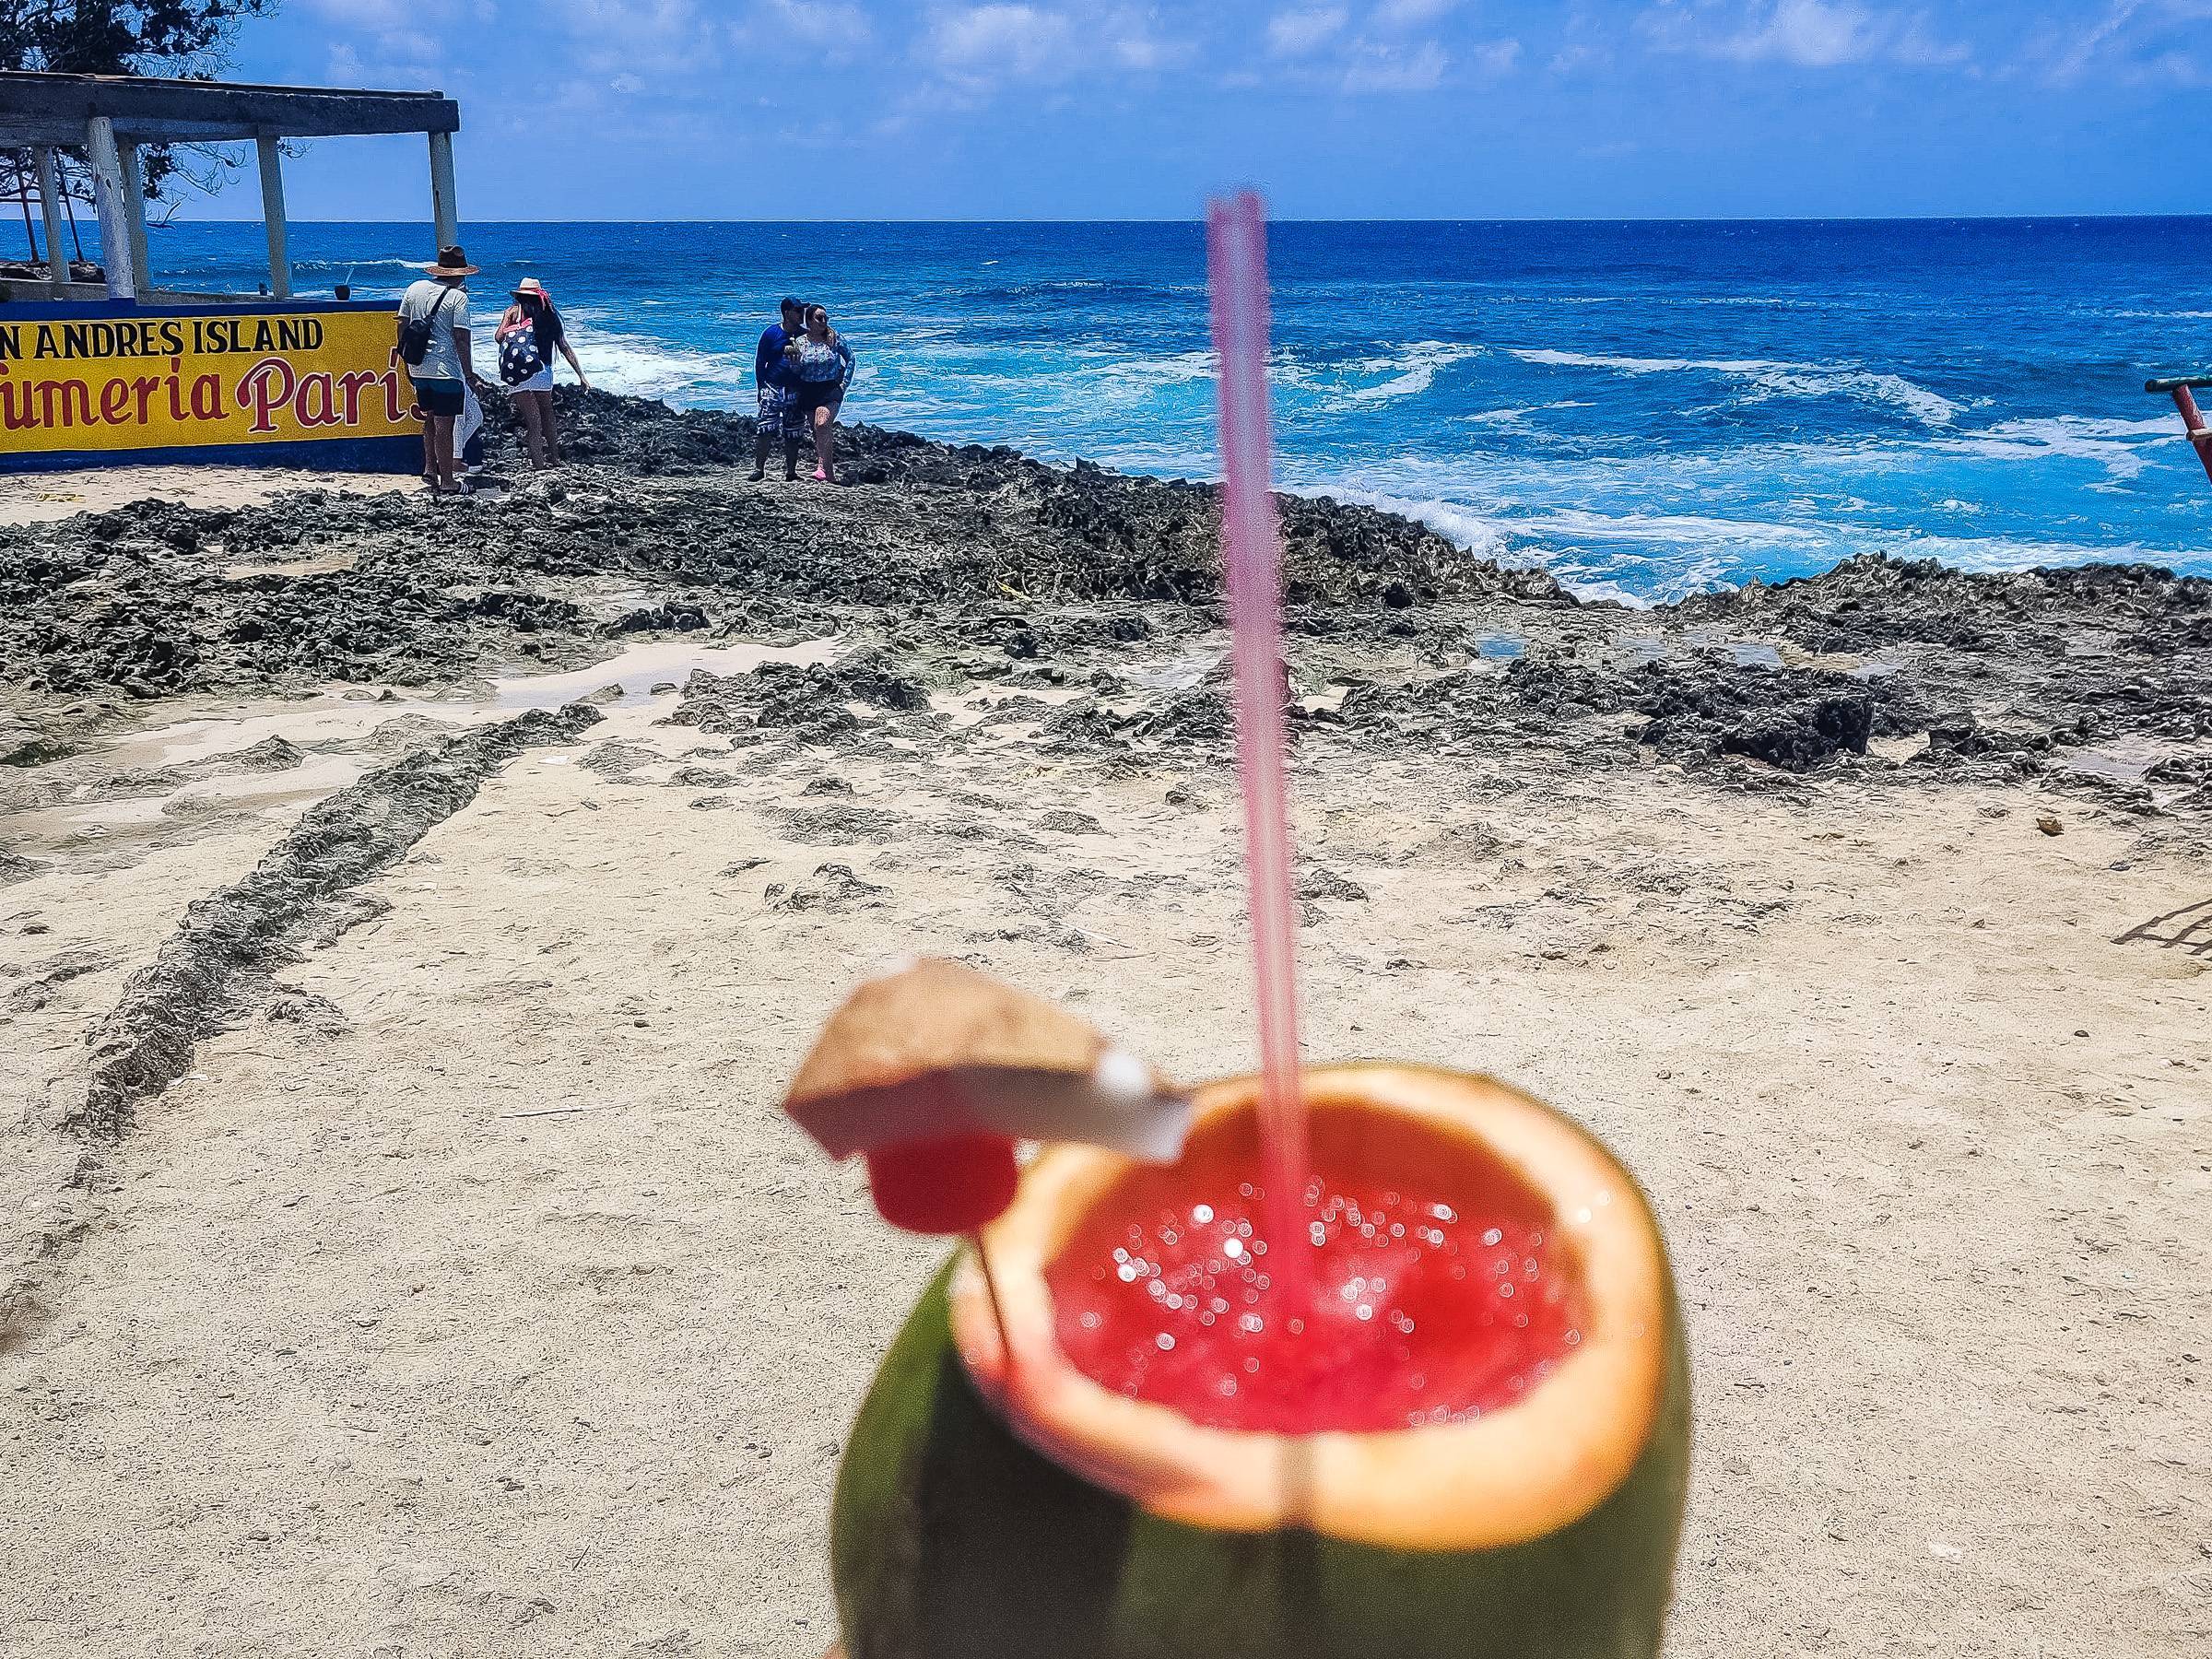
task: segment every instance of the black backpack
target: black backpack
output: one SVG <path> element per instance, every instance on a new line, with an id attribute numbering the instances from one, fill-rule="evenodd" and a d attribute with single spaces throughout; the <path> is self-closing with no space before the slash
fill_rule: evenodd
<path id="1" fill-rule="evenodd" d="M 418 367 L 426 357 L 437 321 L 445 300 L 454 290 L 449 287 L 443 290 L 428 313 L 420 318 L 402 318 L 397 330 L 397 349 L 402 361 L 410 367 Z"/>

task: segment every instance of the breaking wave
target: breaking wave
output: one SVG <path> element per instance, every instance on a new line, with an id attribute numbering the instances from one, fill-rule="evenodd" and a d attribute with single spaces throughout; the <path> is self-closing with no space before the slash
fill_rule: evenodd
<path id="1" fill-rule="evenodd" d="M 1962 411 L 1961 404 L 1896 374 L 1853 367 L 1756 359 L 1734 359 L 1626 357 L 1539 348 L 1511 348 L 1513 357 L 1534 365 L 1600 369 L 1628 376 L 1684 372 L 1709 372 L 1742 382 L 1751 390 L 1745 402 L 1777 396 L 1815 397 L 1843 395 L 1900 407 L 1930 426 L 1949 426 Z"/>

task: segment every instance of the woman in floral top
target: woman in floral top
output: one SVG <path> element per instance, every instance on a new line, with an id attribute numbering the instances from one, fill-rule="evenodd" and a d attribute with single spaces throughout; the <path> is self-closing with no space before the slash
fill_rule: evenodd
<path id="1" fill-rule="evenodd" d="M 785 350 L 794 369 L 800 407 L 812 434 L 818 458 L 817 481 L 835 482 L 834 425 L 841 400 L 854 372 L 854 356 L 843 338 L 830 329 L 826 308 L 817 303 L 806 308 L 804 333 L 789 344 Z"/>

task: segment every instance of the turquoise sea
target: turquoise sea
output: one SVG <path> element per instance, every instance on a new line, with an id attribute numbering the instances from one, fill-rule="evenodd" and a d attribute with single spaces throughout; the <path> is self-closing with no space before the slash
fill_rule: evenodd
<path id="1" fill-rule="evenodd" d="M 1987 571 L 2095 559 L 2145 559 L 2212 573 L 2212 489 L 2166 401 L 2142 393 L 2145 378 L 2212 363 L 2212 218 L 2059 220 L 1278 224 L 1272 232 L 1279 481 L 1413 512 L 1467 547 L 1552 569 L 1583 592 L 1653 600 L 1723 582 L 1807 573 L 1874 549 Z M 465 229 L 483 306 L 526 273 L 554 290 L 597 383 L 679 404 L 749 406 L 751 347 L 785 290 L 826 302 L 860 357 L 849 417 L 1142 471 L 1206 477 L 1214 468 L 1202 236 L 1197 225 L 1151 224 L 482 224 Z M 300 224 L 291 229 L 300 291 L 395 295 L 429 239 L 418 225 Z M 266 274 L 259 225 L 192 223 L 155 229 L 150 255 L 164 286 L 251 288 Z"/>

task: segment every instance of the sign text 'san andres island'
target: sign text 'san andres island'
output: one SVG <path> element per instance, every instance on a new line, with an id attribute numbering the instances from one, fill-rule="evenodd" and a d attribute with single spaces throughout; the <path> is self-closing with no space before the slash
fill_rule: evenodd
<path id="1" fill-rule="evenodd" d="M 14 449 L 139 449 L 394 435 L 418 429 L 412 388 L 394 357 L 390 316 L 370 312 L 335 311 L 317 313 L 188 312 L 96 319 L 0 321 L 0 443 Z"/>

